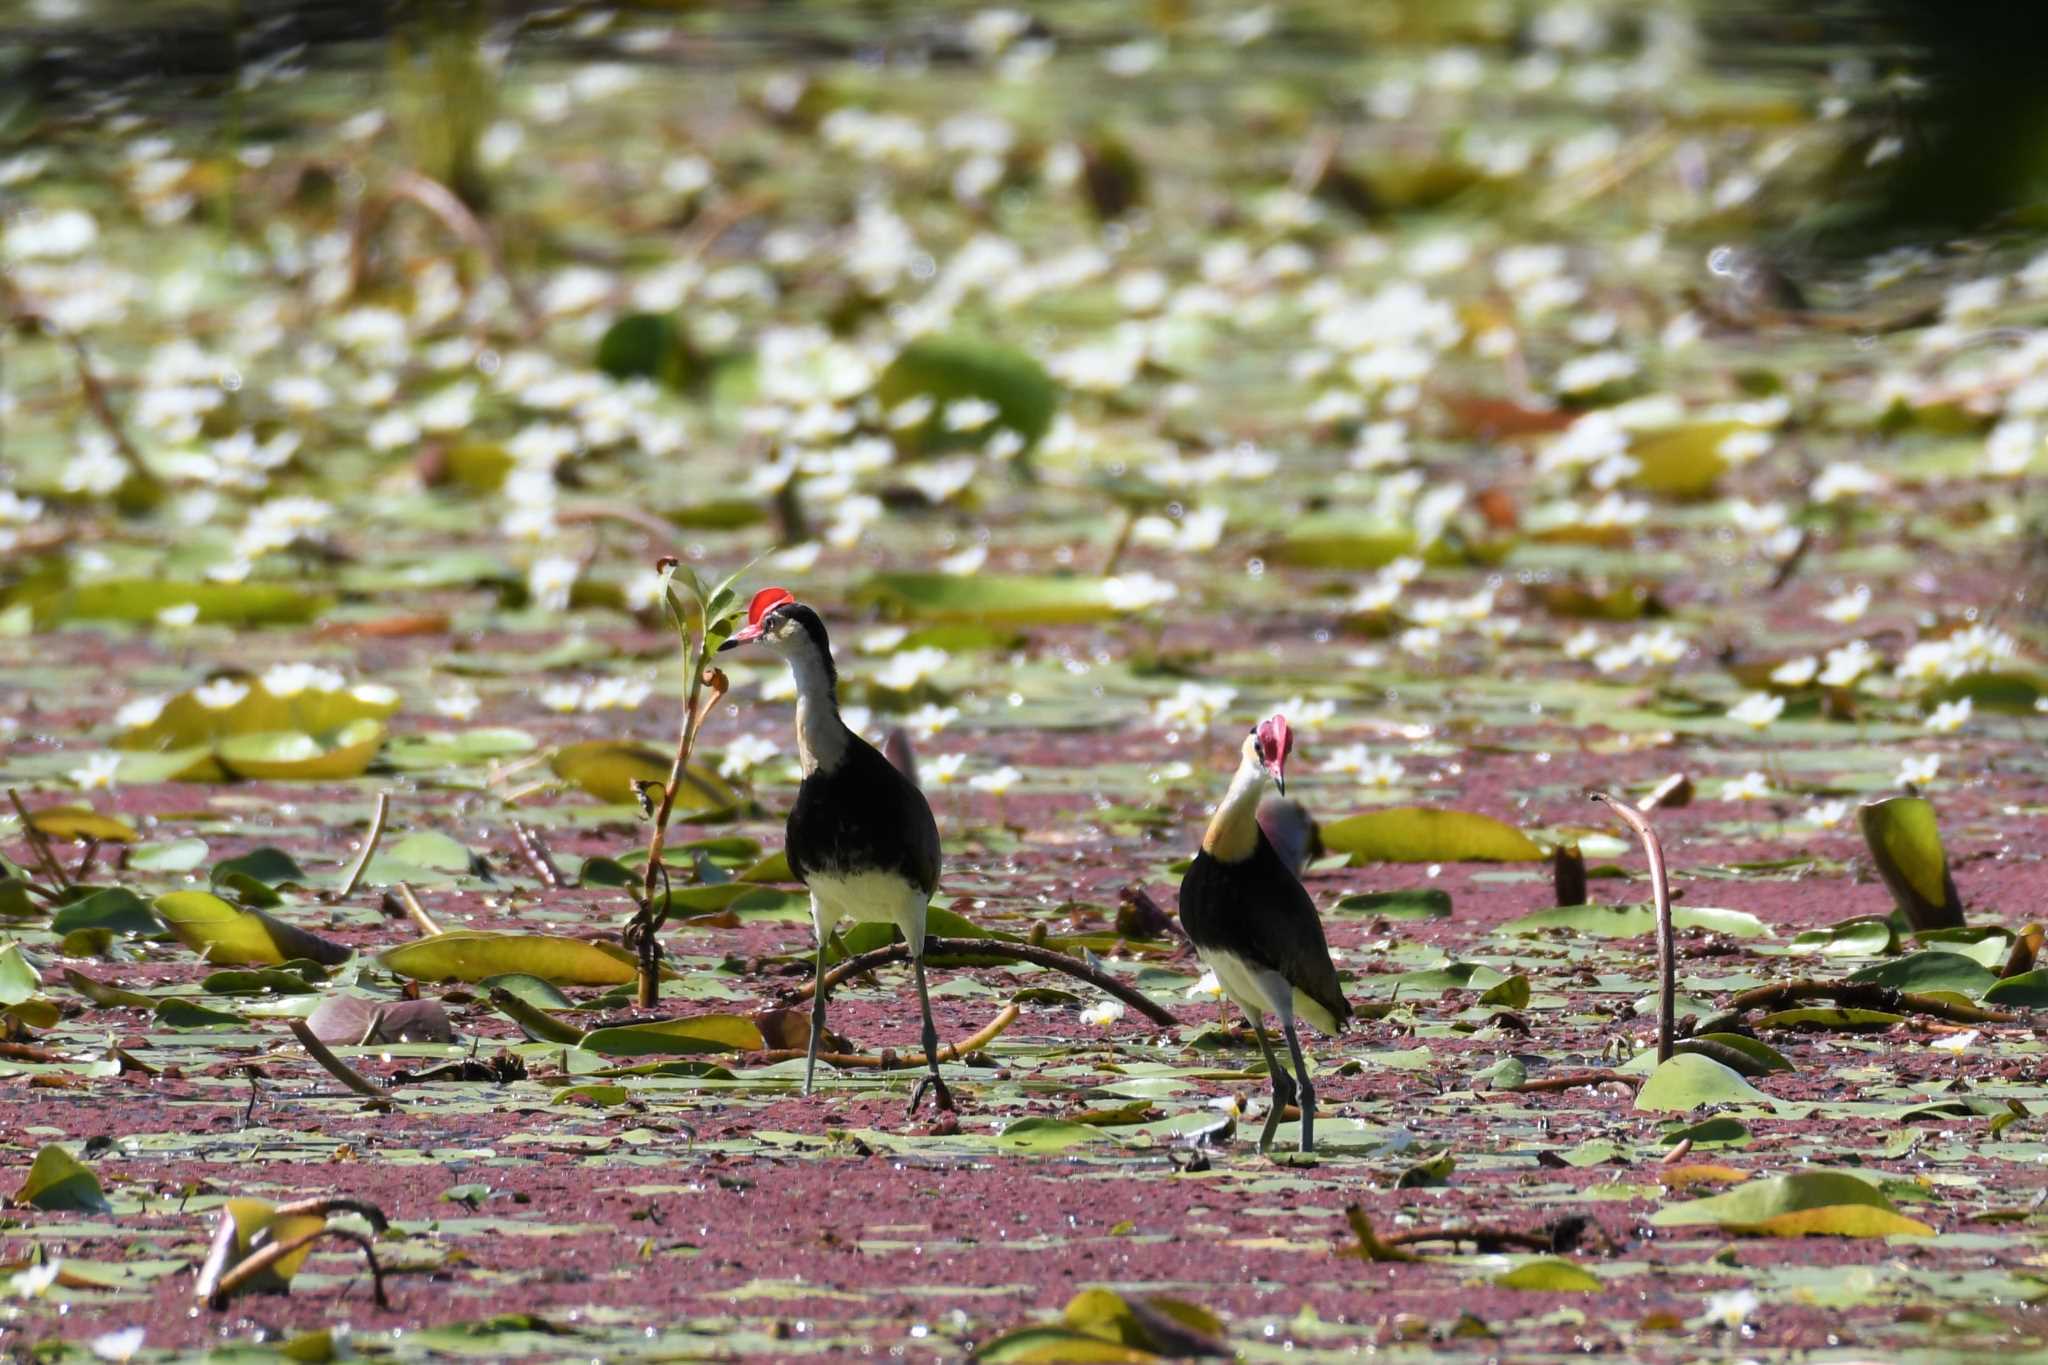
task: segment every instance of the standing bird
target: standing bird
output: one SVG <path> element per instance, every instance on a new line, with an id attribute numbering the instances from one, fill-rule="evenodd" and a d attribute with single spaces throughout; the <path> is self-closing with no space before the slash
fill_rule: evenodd
<path id="1" fill-rule="evenodd" d="M 935 819 L 920 788 L 842 721 L 837 702 L 837 676 L 825 626 L 816 612 L 780 587 L 757 592 L 749 606 L 746 624 L 720 647 L 722 652 L 756 640 L 789 664 L 797 687 L 796 730 L 802 781 L 786 826 L 786 856 L 793 873 L 809 890 L 818 948 L 804 1094 L 812 1092 L 819 1042 L 824 1031 L 826 943 L 842 919 L 894 923 L 908 944 L 922 1013 L 924 1051 L 930 1070 L 914 1090 L 908 1109 L 914 1114 L 929 1086 L 940 1110 L 952 1110 L 953 1099 L 939 1072 L 938 1045 L 923 961 L 927 906 L 939 881 L 940 847 Z"/>
<path id="2" fill-rule="evenodd" d="M 1273 1082 L 1273 1103 L 1258 1145 L 1262 1152 L 1269 1148 L 1284 1108 L 1298 1094 L 1301 1113 L 1300 1151 L 1313 1151 L 1314 1094 L 1295 1026 L 1297 1014 L 1335 1036 L 1353 1015 L 1333 966 L 1314 902 L 1296 875 L 1272 845 L 1257 818 L 1259 798 L 1268 775 L 1284 795 L 1285 764 L 1294 744 L 1285 716 L 1276 715 L 1253 728 L 1241 747 L 1241 761 L 1180 887 L 1180 922 L 1205 965 L 1214 971 L 1226 994 L 1245 1011 L 1252 1021 Z M 1267 1011 L 1277 1015 L 1294 1064 L 1291 1081 L 1275 1053 L 1263 1022 Z"/>

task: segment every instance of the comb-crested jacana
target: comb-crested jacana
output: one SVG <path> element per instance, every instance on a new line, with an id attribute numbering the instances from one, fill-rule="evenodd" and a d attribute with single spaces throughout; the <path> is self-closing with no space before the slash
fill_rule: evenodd
<path id="1" fill-rule="evenodd" d="M 1254 727 L 1242 745 L 1239 766 L 1202 839 L 1202 845 L 1180 886 L 1180 917 L 1184 930 L 1227 994 L 1250 1016 L 1273 1082 L 1273 1103 L 1258 1145 L 1267 1151 L 1287 1103 L 1297 1095 L 1301 1113 L 1300 1151 L 1312 1153 L 1315 1098 L 1295 1024 L 1299 1016 L 1334 1036 L 1353 1015 L 1333 965 L 1314 902 L 1288 863 L 1275 850 L 1257 819 L 1258 802 L 1269 777 L 1284 795 L 1285 764 L 1294 744 L 1285 717 L 1276 715 Z M 1293 1083 L 1276 1055 L 1263 1020 L 1268 1011 L 1278 1017 L 1294 1065 Z"/>
<path id="2" fill-rule="evenodd" d="M 938 1042 L 923 962 L 927 907 L 940 879 L 940 845 L 935 819 L 920 788 L 842 721 L 837 703 L 837 676 L 826 628 L 817 612 L 780 587 L 759 591 L 750 603 L 746 624 L 721 646 L 722 651 L 755 641 L 783 659 L 791 669 L 797 688 L 796 730 L 802 780 L 786 826 L 786 855 L 792 872 L 809 890 L 818 949 L 804 1094 L 812 1093 L 820 1039 L 824 1031 L 826 944 L 841 919 L 896 924 L 909 947 L 922 1016 L 922 1039 L 930 1074 L 918 1082 L 908 1107 L 914 1114 L 929 1086 L 941 1110 L 953 1109 L 953 1099 L 939 1072 Z"/>

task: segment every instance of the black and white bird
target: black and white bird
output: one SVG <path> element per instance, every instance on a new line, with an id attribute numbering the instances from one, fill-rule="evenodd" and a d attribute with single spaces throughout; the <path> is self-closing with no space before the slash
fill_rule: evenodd
<path id="1" fill-rule="evenodd" d="M 845 725 L 838 710 L 836 671 L 825 626 L 818 614 L 783 588 L 767 588 L 753 596 L 745 623 L 720 650 L 756 641 L 789 663 L 797 688 L 796 731 L 802 780 L 786 826 L 786 856 L 793 873 L 808 888 L 817 943 L 817 965 L 804 1092 L 812 1093 L 819 1042 L 825 1027 L 825 946 L 839 922 L 846 919 L 894 923 L 909 947 L 922 1015 L 922 1040 L 930 1074 L 919 1081 L 908 1107 L 914 1114 L 929 1086 L 941 1111 L 953 1109 L 953 1099 L 939 1072 L 937 1036 L 923 962 L 927 909 L 940 877 L 940 844 L 935 819 L 921 789 L 875 748 Z"/>
<path id="2" fill-rule="evenodd" d="M 1206 966 L 1214 971 L 1225 993 L 1251 1018 L 1273 1082 L 1273 1102 L 1258 1147 L 1268 1150 L 1285 1106 L 1299 1097 L 1301 1152 L 1312 1152 L 1315 1097 L 1297 1032 L 1298 1017 L 1334 1037 L 1353 1016 L 1333 964 L 1314 902 L 1293 870 L 1271 844 L 1257 817 L 1260 796 L 1269 777 L 1284 795 L 1285 765 L 1294 741 L 1284 716 L 1276 715 L 1254 727 L 1242 746 L 1240 763 L 1180 887 L 1180 923 Z M 1291 1080 L 1275 1053 L 1263 1020 L 1269 1011 L 1279 1019 L 1295 1070 Z"/>

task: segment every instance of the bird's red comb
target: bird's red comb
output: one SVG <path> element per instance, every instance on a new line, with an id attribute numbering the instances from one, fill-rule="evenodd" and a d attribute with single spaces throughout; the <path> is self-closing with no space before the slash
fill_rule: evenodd
<path id="1" fill-rule="evenodd" d="M 1262 748 L 1282 760 L 1291 753 L 1294 746 L 1291 728 L 1283 714 L 1276 714 L 1258 725 L 1258 733 Z"/>
<path id="2" fill-rule="evenodd" d="M 783 587 L 768 587 L 757 592 L 749 604 L 747 619 L 749 626 L 758 626 L 767 612 L 784 603 L 796 601 L 793 594 Z"/>

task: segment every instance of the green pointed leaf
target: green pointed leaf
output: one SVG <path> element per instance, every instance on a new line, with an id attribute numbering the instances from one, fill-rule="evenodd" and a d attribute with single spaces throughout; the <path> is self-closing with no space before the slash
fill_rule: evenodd
<path id="1" fill-rule="evenodd" d="M 1737 1118 L 1723 1115 L 1692 1124 L 1676 1123 L 1667 1126 L 1659 1139 L 1664 1145 L 1672 1146 L 1689 1141 L 1700 1147 L 1720 1145 L 1747 1146 L 1754 1140 L 1747 1125 Z"/>
<path id="2" fill-rule="evenodd" d="M 1525 975 L 1517 974 L 1497 984 L 1483 993 L 1477 1003 L 1482 1006 L 1496 1006 L 1517 1010 L 1526 1008 L 1531 998 L 1531 984 Z"/>
<path id="3" fill-rule="evenodd" d="M 622 949 L 609 944 L 551 935 L 454 931 L 404 944 L 379 954 L 378 962 L 398 975 L 429 982 L 451 981 L 480 982 L 489 977 L 510 973 L 532 975 L 562 986 L 623 985 L 636 979 L 635 961 Z"/>
<path id="4" fill-rule="evenodd" d="M 110 1207 L 97 1177 L 92 1171 L 58 1145 L 49 1144 L 40 1148 L 22 1185 L 16 1190 L 11 1202 L 50 1211 L 107 1212 Z"/>
<path id="5" fill-rule="evenodd" d="M 1876 867 L 1900 910 L 1915 929 L 1960 926 L 1963 922 L 1960 901 L 1946 859 L 1932 804 L 1920 797 L 1894 797 L 1862 805 L 1857 818 Z"/>
<path id="6" fill-rule="evenodd" d="M 1803 931 L 1797 935 L 1789 946 L 1790 952 L 1829 955 L 1882 956 L 1897 949 L 1897 934 L 1888 916 L 1857 916 L 1820 929 Z"/>
<path id="7" fill-rule="evenodd" d="M 298 957 L 331 966 L 346 960 L 353 950 L 272 917 L 259 910 L 241 910 L 208 892 L 173 892 L 155 899 L 152 907 L 179 940 L 217 966 L 275 966 Z"/>
<path id="8" fill-rule="evenodd" d="M 0 1006 L 17 1005 L 35 996 L 41 985 L 40 976 L 24 955 L 19 943 L 10 942 L 0 947 Z"/>
<path id="9" fill-rule="evenodd" d="M 30 825 L 49 838 L 57 840 L 96 840 L 102 843 L 134 844 L 139 836 L 131 824 L 117 817 L 101 814 L 84 805 L 69 804 L 44 808 L 30 813 Z"/>
<path id="10" fill-rule="evenodd" d="M 1603 1291 L 1607 1286 L 1598 1276 L 1580 1266 L 1562 1259 L 1544 1258 L 1523 1263 L 1506 1272 L 1493 1277 L 1492 1284 L 1504 1288 L 1528 1291 L 1559 1293 L 1590 1293 Z"/>
<path id="11" fill-rule="evenodd" d="M 625 1056 L 759 1051 L 766 1046 L 759 1027 L 750 1015 L 714 1014 L 594 1030 L 582 1036 L 580 1047 L 603 1056 Z"/>
<path id="12" fill-rule="evenodd" d="M 184 997 L 167 997 L 157 1001 L 154 1007 L 155 1020 L 159 1026 L 179 1030 L 220 1028 L 247 1028 L 249 1022 L 239 1014 L 210 1008 Z"/>
<path id="13" fill-rule="evenodd" d="M 1349 895 L 1343 897 L 1325 912 L 1333 914 L 1360 914 L 1395 920 L 1407 920 L 1451 917 L 1453 904 L 1450 894 L 1437 888 L 1421 888 Z"/>
<path id="14" fill-rule="evenodd" d="M 1043 1153 L 1063 1150 L 1068 1147 L 1103 1138 L 1105 1134 L 1100 1128 L 1067 1120 L 1042 1117 L 1024 1117 L 1009 1123 L 996 1138 L 996 1145 L 1005 1150 L 1028 1153 Z"/>
<path id="15" fill-rule="evenodd" d="M 229 874 L 242 874 L 263 885 L 272 887 L 286 883 L 305 884 L 308 876 L 291 855 L 275 847 L 263 846 L 239 856 L 223 860 L 212 868 L 210 880 L 217 885 Z"/>
<path id="16" fill-rule="evenodd" d="M 1838 1170 L 1816 1169 L 1768 1179 L 1750 1181 L 1719 1194 L 1666 1206 L 1651 1217 L 1651 1224 L 1662 1227 L 1697 1225 L 1741 1226 L 1758 1224 L 1776 1216 L 1817 1208 L 1855 1204 L 1895 1212 L 1890 1200 L 1873 1184 L 1853 1174 Z"/>
<path id="17" fill-rule="evenodd" d="M 1924 950 L 1858 970 L 1849 977 L 1849 981 L 1893 987 L 1910 992 L 1952 991 L 1975 999 L 1998 980 L 1997 974 L 1960 953 L 1932 950 Z"/>
<path id="18" fill-rule="evenodd" d="M 73 969 L 66 968 L 62 974 L 67 985 L 102 1008 L 130 1008 L 153 1009 L 156 1002 L 155 997 L 102 984 Z"/>
<path id="19" fill-rule="evenodd" d="M 1732 1103 L 1770 1103 L 1770 1097 L 1752 1086 L 1736 1071 L 1707 1057 L 1677 1052 L 1657 1067 L 1637 1093 L 1634 1109 L 1647 1112 L 1687 1112 L 1710 1105 Z"/>
<path id="20" fill-rule="evenodd" d="M 1330 851 L 1351 854 L 1353 865 L 1381 862 L 1538 861 L 1546 856 L 1543 850 L 1519 830 L 1490 817 L 1468 812 L 1419 807 L 1393 807 L 1361 813 L 1321 826 L 1323 843 Z"/>
<path id="21" fill-rule="evenodd" d="M 2031 1008 L 2048 1006 L 2048 968 L 2038 968 L 1996 982 L 1984 992 L 1983 999 L 1986 1004 Z"/>
<path id="22" fill-rule="evenodd" d="M 108 887 L 59 909 L 51 919 L 50 929 L 61 936 L 81 929 L 102 928 L 117 934 L 148 936 L 162 933 L 165 927 L 141 897 L 123 887 Z"/>
<path id="23" fill-rule="evenodd" d="M 1849 1007 L 1798 1007 L 1770 1013 L 1755 1020 L 1753 1027 L 1760 1029 L 1783 1028 L 1819 1031 L 1881 1031 L 1902 1022 L 1904 1016 L 1891 1012 Z"/>
<path id="24" fill-rule="evenodd" d="M 674 755 L 637 741 L 589 741 L 563 746 L 550 758 L 554 774 L 608 804 L 632 804 L 638 801 L 636 782 L 666 785 Z M 675 810 L 678 815 L 735 809 L 742 800 L 737 790 L 708 767 L 692 762 L 678 793 Z"/>

